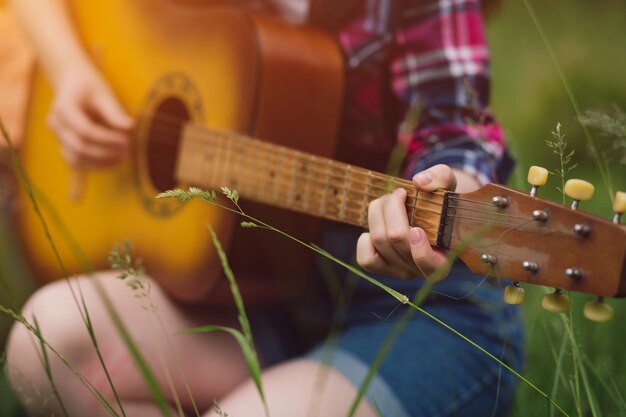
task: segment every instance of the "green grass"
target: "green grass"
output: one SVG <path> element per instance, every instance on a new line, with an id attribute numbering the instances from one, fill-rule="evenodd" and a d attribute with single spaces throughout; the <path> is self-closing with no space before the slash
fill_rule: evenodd
<path id="1" fill-rule="evenodd" d="M 597 171 L 597 166 L 587 150 L 585 137 L 567 93 L 539 34 L 522 1 L 502 2 L 502 9 L 487 23 L 491 50 L 493 79 L 492 109 L 504 126 L 512 152 L 518 161 L 513 183 L 516 188 L 528 189 L 524 176 L 529 165 L 539 165 L 555 168 L 558 161 L 543 144 L 559 121 L 562 125 L 562 130 L 568 140 L 576 149 L 576 161 L 579 165 L 571 174 L 592 181 L 597 187 L 596 198 L 583 205 L 583 209 L 608 217 L 610 213 L 609 195 Z M 584 1 L 550 2 L 530 1 L 582 112 L 593 110 L 610 111 L 615 104 L 626 111 L 626 83 L 623 76 L 626 66 L 626 30 L 626 1 L 605 1 L 600 8 L 597 3 Z M 613 167 L 616 189 L 626 189 L 626 177 L 623 166 Z M 559 201 L 560 195 L 554 182 L 540 191 L 540 196 Z M 608 144 L 595 135 L 600 147 Z"/>
<path id="2" fill-rule="evenodd" d="M 591 180 L 597 187 L 596 198 L 581 206 L 584 210 L 610 217 L 609 194 L 587 149 L 585 134 L 578 121 L 570 99 L 541 38 L 522 1 L 504 1 L 500 11 L 487 23 L 491 47 L 493 76 L 493 111 L 505 127 L 512 152 L 519 161 L 511 183 L 518 189 L 529 189 L 524 179 L 529 165 L 538 164 L 554 170 L 558 167 L 558 159 L 544 144 L 559 121 L 568 141 L 576 150 L 575 159 L 578 165 L 570 175 Z M 588 297 L 575 294 L 571 319 L 571 334 L 563 318 L 542 311 L 539 306 L 543 289 L 527 287 L 525 311 L 527 322 L 527 364 L 523 375 L 548 394 L 572 416 L 600 415 L 605 417 L 626 416 L 626 359 L 622 349 L 626 344 L 626 336 L 620 318 L 626 316 L 626 307 L 623 302 L 610 301 L 615 309 L 615 320 L 605 324 L 588 323 L 581 315 L 582 306 Z M 618 0 L 598 2 L 575 1 L 561 2 L 540 2 L 535 0 L 531 2 L 564 75 L 581 110 L 608 111 L 614 104 L 626 111 L 626 2 Z M 15 309 L 33 288 L 20 261 L 5 214 L 0 212 L 0 303 Z M 558 411 L 526 384 L 521 383 L 512 417 L 558 415 Z M 18 417 L 19 411 L 0 375 L 0 416 Z M 540 190 L 540 196 L 560 202 L 559 181 L 553 178 L 548 186 Z M 626 168 L 622 165 L 612 165 L 616 189 L 626 189 Z M 10 322 L 5 316 L 0 321 L 0 347 Z M 597 146 L 604 149 L 608 144 L 600 141 Z"/>
<path id="3" fill-rule="evenodd" d="M 519 161 L 511 183 L 518 189 L 529 189 L 524 177 L 530 165 L 542 165 L 552 170 L 559 169 L 559 160 L 544 143 L 559 121 L 568 142 L 576 149 L 574 160 L 579 165 L 568 175 L 591 181 L 597 187 L 594 199 L 583 204 L 581 208 L 608 218 L 611 214 L 610 196 L 586 144 L 587 140 L 567 92 L 535 25 L 522 1 L 503 2 L 502 9 L 489 23 L 488 29 L 491 46 L 493 75 L 493 111 L 504 125 L 513 153 Z M 604 324 L 591 323 L 582 317 L 582 306 L 590 297 L 576 294 L 573 299 L 572 324 L 574 340 L 579 356 L 575 361 L 565 323 L 557 316 L 546 313 L 539 306 L 542 289 L 528 288 L 525 309 L 527 321 L 527 363 L 524 375 L 545 391 L 554 394 L 554 399 L 573 415 L 626 416 L 626 409 L 623 398 L 626 394 L 626 363 L 623 353 L 626 338 L 620 318 L 626 314 L 626 308 L 622 301 L 609 301 L 615 310 L 615 320 Z M 614 104 L 626 112 L 626 84 L 624 77 L 626 66 L 626 2 L 619 1 L 595 2 L 572 1 L 566 2 L 546 2 L 530 1 L 533 9 L 581 111 L 596 110 L 612 113 Z M 536 394 L 522 384 L 518 393 L 512 416 L 555 415 L 545 402 L 537 401 Z M 626 167 L 615 162 L 610 166 L 615 189 L 626 190 Z M 552 177 L 549 184 L 538 192 L 541 197 L 561 201 L 560 180 Z M 597 132 L 590 129 L 599 149 L 606 149 L 610 146 Z M 584 382 L 579 372 L 583 369 L 587 375 Z M 593 411 L 589 403 L 597 405 Z"/>

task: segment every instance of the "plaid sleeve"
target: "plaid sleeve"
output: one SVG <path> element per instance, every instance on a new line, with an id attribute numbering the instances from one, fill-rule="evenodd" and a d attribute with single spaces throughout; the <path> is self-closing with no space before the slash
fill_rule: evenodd
<path id="1" fill-rule="evenodd" d="M 506 152 L 502 129 L 487 110 L 490 84 L 489 73 L 489 57 L 478 0 L 441 0 L 437 1 L 409 0 L 394 34 L 394 45 L 391 62 L 392 89 L 405 105 L 408 113 L 413 106 L 419 114 L 418 122 L 409 127 L 406 121 L 400 129 L 399 139 L 408 145 L 406 172 L 407 176 L 436 164 L 442 163 L 459 168 L 475 175 L 481 183 L 494 182 L 505 182 L 513 166 L 513 162 Z"/>

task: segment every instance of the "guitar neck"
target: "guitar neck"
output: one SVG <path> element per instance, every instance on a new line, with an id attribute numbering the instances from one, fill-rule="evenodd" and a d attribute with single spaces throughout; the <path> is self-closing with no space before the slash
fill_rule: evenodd
<path id="1" fill-rule="evenodd" d="M 509 279 L 605 296 L 626 296 L 626 228 L 581 212 L 494 184 L 489 184 L 469 193 L 459 194 L 443 191 L 417 192 L 411 182 L 241 135 L 212 129 L 203 125 L 189 124 L 184 129 L 179 150 L 177 176 L 180 181 L 207 188 L 230 187 L 247 199 L 328 219 L 367 228 L 368 206 L 371 201 L 399 187 L 407 191 L 406 207 L 410 224 L 424 229 L 432 245 L 452 249 L 463 248 L 459 256 L 472 272 L 486 276 Z M 585 255 L 592 247 L 602 248 L 602 261 Z M 582 228 L 590 230 L 586 235 L 576 231 Z"/>
<path id="2" fill-rule="evenodd" d="M 368 225 L 368 206 L 371 201 L 397 188 L 404 188 L 407 192 L 407 211 L 411 224 L 425 229 L 431 243 L 436 244 L 442 216 L 444 196 L 443 192 L 428 193 L 418 192 L 409 181 L 288 148 L 238 134 L 212 129 L 206 126 L 189 123 L 184 130 L 178 156 L 177 177 L 180 181 L 208 188 L 226 186 L 235 190 L 246 199 L 327 219 L 364 227 Z"/>

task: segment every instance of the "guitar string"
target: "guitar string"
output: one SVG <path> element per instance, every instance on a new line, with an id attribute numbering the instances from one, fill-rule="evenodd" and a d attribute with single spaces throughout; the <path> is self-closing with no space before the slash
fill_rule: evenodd
<path id="1" fill-rule="evenodd" d="M 326 203 L 326 209 L 321 207 L 315 211 L 315 212 L 346 221 L 348 220 L 347 215 L 363 219 L 363 221 L 358 221 L 357 224 L 364 224 L 365 214 L 363 204 L 361 201 L 361 208 L 350 207 L 339 210 L 337 214 L 329 213 L 328 211 L 329 205 Z M 412 204 L 405 204 L 408 210 L 409 214 L 413 211 L 418 210 L 421 212 L 429 212 L 441 216 L 441 211 L 428 210 L 421 207 L 417 207 Z M 503 213 L 491 213 L 492 216 L 500 216 L 505 217 L 508 219 L 514 219 L 516 218 L 525 222 L 528 221 L 528 217 L 513 216 Z M 305 201 L 300 203 L 296 209 L 303 211 L 307 211 L 306 206 L 312 204 L 306 201 Z M 484 222 L 489 220 L 478 218 L 464 217 L 465 219 Z M 282 195 L 275 197 L 275 200 L 289 200 L 289 198 L 285 198 L 283 192 Z M 442 206 L 443 204 L 434 202 L 429 200 L 424 200 L 424 201 L 437 206 Z M 491 224 L 507 224 L 506 222 L 500 221 L 495 221 L 491 220 Z M 329 206 L 335 208 L 343 203 L 337 199 L 337 203 Z M 461 210 L 477 212 L 478 210 L 463 207 Z M 510 222 L 509 225 L 516 227 L 520 223 Z M 296 205 L 292 198 L 292 204 L 288 204 L 294 206 Z M 340 214 L 342 210 L 345 214 L 344 215 Z M 285 170 L 289 170 L 288 166 Z M 457 215 L 459 219 L 462 217 Z M 308 212 L 313 211 L 309 209 Z"/>
<path id="2" fill-rule="evenodd" d="M 273 144 L 267 144 L 261 140 L 255 139 L 239 133 L 229 132 L 213 129 L 207 126 L 191 124 L 189 125 L 197 131 L 201 129 L 209 132 L 208 138 L 211 139 L 215 138 L 216 136 L 220 139 L 226 139 L 235 138 L 244 141 L 256 142 L 262 146 L 266 145 L 270 146 Z M 292 149 L 284 147 L 283 148 L 287 149 L 291 152 L 301 154 L 297 156 L 301 159 L 308 157 L 317 157 L 314 155 Z M 372 175 L 380 179 L 389 180 L 394 178 L 385 174 L 381 174 L 374 171 L 370 171 Z M 160 142 L 170 141 L 166 138 L 157 140 Z M 398 178 L 393 180 L 398 182 L 402 181 L 408 181 Z M 178 139 L 171 139 L 172 142 L 178 142 Z M 282 147 L 282 145 L 272 145 L 275 147 Z M 162 123 L 167 126 L 167 122 L 163 121 Z M 165 116 L 169 116 L 164 113 L 159 113 Z M 181 132 L 177 128 L 176 133 Z M 329 161 L 336 162 L 331 160 L 329 158 Z M 169 127 L 173 127 L 171 124 Z M 181 126 L 178 125 L 174 127 Z"/>
<path id="3" fill-rule="evenodd" d="M 419 196 L 425 193 L 442 197 L 438 194 L 425 192 L 419 192 L 415 195 L 411 194 L 416 191 L 412 184 L 405 180 L 398 179 L 399 183 L 397 184 L 408 191 L 407 200 L 410 202 L 406 205 L 414 208 L 417 207 L 416 202 L 418 201 L 442 207 L 444 204 Z M 357 168 L 351 171 L 352 178 L 349 183 L 350 187 L 357 185 L 365 186 L 365 188 L 372 188 L 387 191 L 388 187 L 371 183 L 368 179 L 362 181 L 356 176 L 368 178 L 373 171 L 364 172 L 365 170 L 361 168 Z M 449 194 L 447 198 L 460 202 L 464 202 L 475 205 L 485 206 L 495 210 L 500 210 L 491 203 L 485 203 L 463 198 L 455 194 Z M 299 161 L 292 158 L 287 163 L 291 165 L 285 169 L 288 170 L 304 159 L 318 158 L 298 151 Z M 491 215 L 504 217 L 524 221 L 528 220 L 528 217 L 522 216 L 514 216 L 508 213 L 490 212 Z M 370 197 L 378 197 L 382 195 L 377 193 L 364 193 L 360 187 L 356 192 L 353 188 L 348 188 L 349 192 Z M 382 174 L 380 178 L 387 182 L 393 178 Z M 299 175 L 296 179 L 303 179 L 315 182 L 315 180 L 311 180 L 306 176 Z M 314 170 L 320 167 L 319 162 L 313 161 Z M 259 144 L 264 147 L 271 146 L 261 142 Z M 328 160 L 331 165 L 336 161 Z M 344 180 L 340 177 L 334 177 L 337 179 Z M 485 210 L 481 210 L 473 209 L 481 212 Z M 221 140 L 218 146 L 222 145 Z M 308 168 L 307 171 L 312 171 Z M 325 182 L 320 183 L 325 185 Z"/>
<path id="4" fill-rule="evenodd" d="M 507 226 L 519 229 L 526 223 L 535 221 L 527 217 L 515 216 L 503 213 L 489 213 L 491 217 L 498 216 L 505 219 L 486 219 L 460 215 L 460 213 L 467 212 L 484 212 L 472 208 L 468 208 L 463 206 L 458 206 L 456 215 L 446 214 L 444 218 L 444 222 L 454 218 L 461 219 L 470 220 L 478 222 L 487 222 L 494 225 L 500 225 Z M 410 204 L 405 204 L 407 210 L 410 214 L 412 210 L 416 212 L 422 213 L 426 212 L 435 214 L 441 217 L 442 215 L 441 211 L 437 211 Z M 350 214 L 354 217 L 360 217 L 365 219 L 362 205 L 361 208 L 355 207 L 350 207 L 344 210 L 346 214 Z M 556 233 L 563 233 L 562 231 L 542 227 L 539 229 L 536 227 L 528 226 L 524 229 L 533 230 L 540 230 L 543 232 L 547 230 Z M 303 209 L 305 205 L 304 201 L 297 204 L 291 204 L 297 209 Z M 441 207 L 444 204 L 425 199 L 425 202 Z M 279 197 L 282 201 L 289 200 L 284 196 L 287 191 Z M 413 215 L 410 221 L 416 221 L 421 220 Z M 516 219 L 521 220 L 521 223 L 508 221 L 506 220 Z M 342 215 L 335 215 L 334 218 L 341 219 Z M 290 167 L 286 167 L 284 171 L 290 171 Z M 338 200 L 334 206 L 341 204 Z M 244 170 L 248 166 L 244 164 Z M 319 212 L 325 212 L 322 210 L 316 210 Z M 357 224 L 362 224 L 365 222 L 360 222 Z M 345 215 L 343 219 L 345 222 Z"/>
<path id="5" fill-rule="evenodd" d="M 311 166 L 313 166 L 313 171 L 320 167 L 319 162 L 310 159 L 317 157 L 302 154 L 296 156 L 299 157 L 300 161 L 295 160 L 295 158 L 291 158 L 288 162 L 289 166 L 285 170 L 293 169 L 298 162 L 302 162 L 302 158 L 306 158 L 308 163 L 306 171 L 307 173 L 311 173 Z M 367 173 L 355 170 L 350 173 L 353 175 L 350 181 L 350 186 L 364 184 L 372 188 L 387 191 L 388 187 L 380 186 L 368 180 L 368 181 L 364 183 L 354 176 L 367 176 L 371 171 Z M 418 200 L 431 204 L 441 206 L 441 203 L 437 203 L 428 199 L 420 198 L 418 193 L 417 198 L 410 193 L 415 192 L 415 190 L 412 185 L 398 183 L 409 192 L 408 199 L 411 202 Z M 357 192 L 350 187 L 347 192 L 351 192 L 368 197 L 380 197 L 382 194 L 363 193 L 360 188 Z M 323 182 L 312 180 L 307 176 L 297 175 L 294 179 L 306 179 L 306 182 L 315 182 L 323 184 L 327 184 Z M 214 147 L 223 147 L 221 141 L 217 145 L 211 144 Z M 343 182 L 343 179 L 337 176 L 333 176 L 333 179 L 339 179 Z M 209 141 L 215 142 L 213 137 L 208 139 Z M 233 148 L 228 145 L 224 145 L 229 149 Z M 330 184 L 331 187 L 335 187 L 337 184 Z M 385 181 L 389 181 L 388 177 L 384 177 Z M 263 142 L 257 144 L 264 146 Z M 505 215 L 498 213 L 493 213 L 497 215 Z M 268 156 L 266 152 L 264 156 Z M 243 166 L 247 167 L 247 164 Z"/>
<path id="6" fill-rule="evenodd" d="M 249 141 L 254 140 L 243 135 L 234 134 L 226 132 L 218 132 L 219 139 L 228 139 L 234 137 L 241 138 Z M 427 199 L 420 199 L 418 193 L 418 196 L 409 195 L 408 198 L 414 202 L 420 200 L 438 206 L 443 206 L 443 203 L 437 203 Z M 454 195 L 449 195 L 454 199 L 460 201 L 465 201 L 472 204 L 479 204 L 485 206 L 493 206 L 488 203 L 484 203 L 460 198 Z M 505 213 L 490 213 L 493 215 L 498 215 L 510 218 L 516 218 L 521 220 L 528 221 L 528 217 L 512 216 Z M 304 153 L 289 149 L 296 155 L 293 155 L 301 161 L 306 158 L 312 158 Z M 351 172 L 354 174 L 359 175 L 378 174 L 372 171 L 364 172 L 359 172 L 356 170 Z M 428 211 L 422 208 L 416 207 L 411 204 L 404 204 L 409 208 L 424 211 Z M 378 178 L 383 180 L 388 181 L 392 178 L 381 173 Z M 215 135 L 208 135 L 202 139 L 207 139 L 211 140 L 215 139 Z M 204 126 L 197 126 L 196 129 L 213 130 Z M 367 197 L 377 197 L 381 195 L 369 193 L 371 194 L 366 194 Z M 356 183 L 357 186 L 359 181 L 352 178 L 350 184 Z M 374 184 L 373 187 L 381 189 L 385 189 L 388 187 L 378 186 Z M 463 208 L 463 210 L 471 211 L 475 212 L 479 210 L 474 210 L 467 208 Z M 429 210 L 430 213 L 440 214 L 440 212 Z M 350 190 L 353 192 L 359 194 L 365 194 L 361 192 Z M 257 143 L 261 146 L 266 145 L 260 141 Z M 483 219 L 471 219 L 478 221 L 487 221 Z M 408 191 L 414 190 L 412 185 Z M 317 162 L 313 161 L 313 164 L 317 165 Z M 292 163 L 291 165 L 292 169 L 295 163 Z M 510 224 L 514 226 L 515 222 Z M 328 160 L 332 163 L 334 161 Z M 299 178 L 303 178 L 301 175 Z"/>
<path id="7" fill-rule="evenodd" d="M 319 168 L 323 170 L 329 165 L 337 164 L 338 163 L 329 159 L 322 162 L 326 165 L 321 165 L 320 161 L 316 161 L 319 157 L 303 153 L 296 155 L 292 155 L 293 157 L 283 163 L 284 166 L 288 162 L 288 168 L 292 169 L 300 163 L 306 163 L 305 171 L 309 172 L 317 170 L 318 175 L 320 173 Z M 351 173 L 352 176 L 350 185 L 364 185 L 368 184 L 355 176 L 365 177 L 372 176 L 377 173 L 372 171 L 364 172 L 358 172 L 365 169 L 357 167 L 353 167 Z M 415 192 L 415 188 L 408 181 L 387 176 L 382 175 L 374 180 L 383 180 L 394 183 L 404 188 L 410 193 Z M 194 139 L 206 140 L 211 141 L 210 146 L 214 149 L 236 150 L 231 146 L 213 138 L 204 137 L 196 138 Z M 388 191 L 388 186 L 379 185 L 375 182 L 370 182 L 370 188 Z M 348 192 L 363 194 L 360 190 L 349 189 Z M 291 152 L 297 152 L 293 150 L 276 145 L 275 148 L 280 149 L 287 149 Z M 265 146 L 266 144 L 262 142 L 257 142 L 254 146 Z M 339 175 L 331 175 L 332 179 L 342 179 Z M 306 178 L 306 176 L 299 175 L 293 177 L 296 179 Z M 263 150 L 266 157 L 270 152 Z M 413 195 L 409 194 L 408 197 L 414 199 Z M 376 196 L 381 196 L 384 194 L 373 194 Z M 341 167 L 333 167 L 339 169 L 344 169 Z M 273 149 L 275 154 L 277 149 Z M 331 187 L 336 184 L 330 184 Z M 421 198 L 425 201 L 429 200 Z M 317 183 L 322 183 L 318 180 Z"/>
<path id="8" fill-rule="evenodd" d="M 524 223 L 529 221 L 529 217 L 513 216 L 502 213 L 491 213 L 489 214 L 505 217 L 505 219 L 496 221 L 488 219 L 457 215 L 447 214 L 443 220 L 455 218 L 475 221 L 476 222 L 488 222 L 495 225 L 503 225 L 518 228 Z M 427 212 L 435 214 L 441 217 L 442 215 L 441 211 L 430 210 L 423 207 L 415 206 L 411 204 L 405 204 L 406 208 L 409 213 L 413 210 L 417 212 Z M 354 207 L 349 207 L 344 210 L 345 214 L 352 215 L 352 218 L 365 218 L 363 211 L 364 206 L 360 208 Z M 328 211 L 321 208 L 316 212 L 323 213 L 336 219 L 351 220 L 339 214 L 328 213 Z M 287 200 L 288 191 L 281 192 L 283 188 L 279 188 L 279 195 L 274 199 L 283 201 Z M 291 207 L 298 210 L 304 210 L 306 202 L 301 201 L 296 204 L 295 200 Z M 463 207 L 457 207 L 457 213 L 462 212 L 484 212 L 479 210 Z M 425 202 L 441 207 L 444 204 L 425 199 Z M 518 218 L 523 223 L 511 222 L 507 222 L 506 220 Z M 291 167 L 283 167 L 282 170 L 289 172 Z M 338 201 L 331 207 L 335 208 L 341 203 Z M 412 215 L 412 221 L 420 219 Z M 242 164 L 244 169 L 248 168 L 248 164 Z M 551 230 L 556 233 L 563 233 L 558 230 Z M 527 229 L 535 230 L 535 228 L 530 227 Z M 239 158 L 246 159 L 246 155 Z M 363 224 L 364 222 L 359 221 L 358 224 Z M 547 230 L 544 226 L 541 230 Z M 235 155 L 233 152 L 231 155 Z"/>
<path id="9" fill-rule="evenodd" d="M 208 130 L 210 139 L 217 137 L 221 139 L 235 138 L 255 142 L 262 146 L 269 145 L 265 142 L 258 139 L 252 138 L 240 133 L 224 131 L 218 129 L 214 129 L 206 125 L 199 124 L 187 119 L 178 118 L 175 116 L 162 111 L 157 111 L 155 119 L 166 125 L 169 123 L 164 120 L 169 119 L 173 122 L 168 126 L 172 127 L 172 124 L 176 123 L 175 127 L 185 127 L 177 122 L 186 122 L 191 127 L 198 130 Z M 387 181 L 392 181 L 407 182 L 411 190 L 415 189 L 409 181 L 399 178 L 395 178 L 389 175 L 375 172 L 368 169 L 368 174 Z M 286 148 L 292 152 L 299 154 L 300 159 L 307 158 L 320 158 L 315 155 L 304 152 L 294 149 Z M 492 204 L 480 202 L 476 202 L 471 200 L 465 200 L 459 196 L 450 196 L 456 199 L 475 203 L 487 206 L 492 206 Z M 175 138 L 172 142 L 179 142 Z M 328 159 L 329 163 L 335 161 Z M 358 167 L 356 168 L 365 170 L 366 169 Z M 178 129 L 175 133 L 179 133 Z M 281 145 L 273 145 L 281 147 Z M 366 175 L 364 172 L 362 175 Z"/>
<path id="10" fill-rule="evenodd" d="M 331 201 L 338 205 L 342 203 L 340 199 L 344 197 L 344 193 L 339 192 L 339 188 L 342 187 L 347 190 L 347 194 L 355 194 L 360 197 L 351 201 L 357 200 L 359 205 L 361 205 L 360 209 L 348 207 L 351 211 L 357 210 L 360 214 L 365 208 L 363 205 L 363 197 L 375 198 L 380 196 L 381 194 L 364 193 L 360 187 L 357 192 L 352 187 L 356 181 L 352 178 L 350 182 L 350 187 L 345 187 L 345 179 L 337 176 L 327 175 L 327 177 L 334 177 L 333 180 L 339 179 L 342 184 L 332 183 L 316 179 L 324 174 L 317 171 L 316 173 L 314 169 L 308 169 L 309 175 L 296 175 L 291 177 L 296 180 L 300 180 L 304 182 L 310 182 L 318 185 L 327 186 L 328 188 L 313 189 L 313 193 L 303 194 L 308 197 L 312 195 L 321 194 L 321 199 L 330 197 Z M 284 191 L 284 187 L 278 187 L 281 182 L 276 180 L 274 187 L 282 200 L 289 199 L 285 194 L 289 195 L 289 191 Z M 280 167 L 272 171 L 278 172 L 280 177 L 280 172 L 291 172 L 296 164 L 288 164 L 277 165 Z M 420 201 L 439 207 L 443 204 L 431 200 L 422 198 Z M 407 207 L 414 209 L 420 209 L 425 211 L 424 207 L 415 206 L 414 201 L 408 201 Z M 250 164 L 239 163 L 242 169 L 254 169 L 249 167 Z M 262 154 L 266 157 L 266 165 L 274 161 L 269 161 L 267 152 Z M 440 214 L 441 211 L 429 210 L 431 213 Z M 329 196 L 328 190 L 337 191 Z M 304 201 L 299 204 L 304 205 L 308 202 Z M 228 172 L 223 176 L 228 178 Z M 311 175 L 313 174 L 323 174 L 321 175 Z M 248 158 L 244 156 L 241 159 Z M 380 187 L 381 190 L 385 188 Z"/>
<path id="11" fill-rule="evenodd" d="M 472 204 L 486 206 L 492 206 L 488 203 L 485 203 L 468 200 L 462 198 L 454 195 L 450 195 L 450 197 L 456 200 L 460 201 L 464 200 Z M 523 224 L 512 224 L 509 230 L 518 229 L 524 226 Z M 544 228 L 538 229 L 545 233 L 552 232 L 552 230 L 547 230 Z M 479 219 L 469 218 L 465 217 L 465 219 L 482 221 L 486 221 L 483 219 Z M 476 212 L 478 210 L 472 210 L 468 208 L 460 208 L 461 210 L 472 211 Z M 529 223 L 533 221 L 526 218 L 524 222 Z M 414 208 L 409 204 L 405 205 L 409 208 Z M 388 179 L 385 177 L 378 177 L 386 180 Z M 490 221 L 491 225 L 496 222 Z M 457 218 L 462 218 L 462 217 L 457 215 Z M 538 228 L 532 228 L 536 231 Z M 444 219 L 445 222 L 449 219 Z M 434 202 L 428 201 L 432 204 Z M 491 214 L 497 214 L 496 212 Z M 506 214 L 502 214 L 508 217 Z M 458 237 L 454 237 L 458 240 Z M 298 155 L 299 159 L 301 157 Z"/>
<path id="12" fill-rule="evenodd" d="M 190 124 L 190 126 L 196 129 L 208 130 L 210 134 L 208 136 L 209 141 L 218 138 L 219 140 L 233 138 L 249 141 L 256 142 L 256 144 L 262 146 L 269 145 L 262 141 L 258 140 L 239 134 L 230 132 L 226 132 L 212 129 L 206 126 Z M 395 178 L 385 174 L 381 174 L 370 170 L 366 173 L 357 172 L 360 169 L 364 170 L 363 168 L 355 167 L 356 169 L 351 173 L 359 175 L 366 175 L 370 177 L 374 176 L 376 179 L 380 179 L 389 182 L 396 182 L 408 191 L 410 192 L 415 191 L 410 181 L 404 180 L 399 178 Z M 294 149 L 285 148 L 294 153 L 300 161 L 309 159 L 305 162 L 311 162 L 314 164 L 319 164 L 319 162 L 309 160 L 317 158 L 316 156 L 311 154 L 307 154 Z M 174 117 L 165 113 L 160 113 L 162 117 L 161 122 L 167 126 L 167 123 L 162 119 L 167 118 L 173 119 Z M 381 189 L 386 189 L 387 187 L 374 184 L 373 187 Z M 475 204 L 488 205 L 488 203 L 474 202 Z M 410 193 L 408 196 L 409 199 L 414 198 Z M 178 139 L 173 139 L 172 142 L 178 142 Z M 177 128 L 176 133 L 181 132 Z M 165 140 L 158 140 L 159 142 L 163 142 Z M 333 163 L 329 158 L 328 162 Z M 456 197 L 456 199 L 461 199 L 463 198 Z M 273 145 L 276 147 L 281 145 Z M 402 184 L 402 182 L 406 182 L 406 184 Z"/>
<path id="13" fill-rule="evenodd" d="M 263 146 L 267 147 L 271 146 L 275 149 L 282 148 L 286 149 L 301 161 L 304 161 L 319 165 L 319 161 L 311 161 L 311 159 L 320 158 L 315 155 L 278 145 L 265 143 L 265 142 L 242 135 L 233 133 L 228 133 L 217 131 L 215 131 L 204 137 L 196 137 L 196 139 L 215 141 L 225 139 L 229 139 L 234 138 L 243 141 L 252 142 L 256 146 Z M 411 185 L 409 181 L 383 174 L 378 173 L 374 171 L 368 171 L 371 175 L 377 177 L 374 179 L 381 179 L 390 182 L 394 182 L 398 183 L 405 182 L 407 186 Z M 359 167 L 354 167 L 355 173 L 365 175 L 365 173 L 356 172 L 358 170 L 367 170 Z M 333 163 L 344 164 L 327 158 L 327 162 L 333 164 Z M 157 142 L 163 142 L 168 139 L 156 139 Z M 177 139 L 173 139 L 172 142 L 177 142 Z M 309 162 L 305 160 L 309 158 Z"/>
<path id="14" fill-rule="evenodd" d="M 361 192 L 362 188 L 360 188 L 356 191 L 350 187 L 354 185 L 364 185 L 372 188 L 372 184 L 367 182 L 363 183 L 356 178 L 352 177 L 347 191 L 356 194 L 360 197 L 378 197 L 383 194 Z M 408 197 L 409 202 L 407 206 L 420 208 L 414 203 L 417 201 L 434 205 L 441 207 L 444 203 L 439 203 L 426 198 L 419 197 L 419 192 L 417 196 L 409 194 Z M 312 178 L 308 175 L 297 175 L 292 177 L 296 180 L 301 180 L 304 182 L 310 182 L 325 185 L 327 182 Z M 282 171 L 293 171 L 293 167 L 298 165 L 298 161 L 293 158 L 282 165 L 285 168 L 281 168 Z M 527 220 L 527 217 L 519 216 L 515 216 L 505 213 L 492 212 L 491 215 L 523 220 Z M 450 197 L 457 201 L 465 201 L 473 204 L 478 203 L 471 200 L 458 199 L 455 195 L 451 194 Z M 354 171 L 350 174 L 362 176 L 367 176 L 367 173 Z M 376 186 L 374 183 L 373 188 L 377 188 L 381 190 L 387 190 L 387 188 L 382 186 Z M 306 171 L 308 174 L 320 165 L 313 164 L 314 169 L 307 169 Z M 249 166 L 241 161 L 239 163 L 245 170 Z M 341 177 L 335 176 L 334 179 L 338 179 L 345 184 L 345 180 Z M 411 186 L 402 188 L 410 188 L 406 191 L 415 191 L 412 185 Z M 484 204 L 495 210 L 497 209 L 491 204 Z M 335 187 L 338 185 L 333 183 L 330 187 Z M 479 212 L 484 210 L 473 209 L 474 211 Z M 211 146 L 218 147 L 222 144 L 212 145 Z M 242 156 L 240 159 L 242 160 L 248 156 Z M 321 172 L 317 171 L 318 175 Z M 266 157 L 268 155 L 264 153 Z"/>
<path id="15" fill-rule="evenodd" d="M 395 178 L 385 174 L 381 174 L 374 171 L 368 170 L 367 173 L 363 172 L 358 172 L 359 169 L 364 170 L 364 168 L 356 167 L 352 174 L 369 177 L 373 176 L 377 179 L 389 182 L 395 182 L 410 193 L 406 197 L 412 201 L 418 200 L 425 201 L 429 200 L 418 197 L 411 194 L 415 190 L 411 183 L 406 180 Z M 253 139 L 246 136 L 234 133 L 217 131 L 212 131 L 218 134 L 216 135 L 211 134 L 202 139 L 214 140 L 215 139 L 225 139 L 234 138 L 251 141 L 254 141 L 256 146 L 273 146 L 264 142 Z M 319 158 L 314 155 L 303 153 L 303 152 L 288 148 L 285 148 L 294 153 L 296 158 L 301 162 L 313 163 L 315 168 L 319 168 L 319 162 L 310 159 Z M 469 200 L 458 195 L 451 194 L 447 197 L 459 201 L 465 201 L 470 203 L 487 207 L 494 207 L 491 203 Z M 368 181 L 364 183 L 354 178 L 351 181 L 351 185 L 368 185 L 374 188 L 387 190 L 388 187 L 375 184 Z M 197 129 L 202 129 L 213 130 L 205 126 L 193 126 Z M 491 213 L 495 215 L 510 216 L 504 213 Z M 328 162 L 332 164 L 334 161 L 329 159 Z M 526 219 L 526 217 L 516 217 L 520 219 Z M 278 145 L 272 145 L 276 147 L 284 148 Z M 358 193 L 361 191 L 350 191 Z M 380 195 L 374 194 L 374 196 L 382 196 Z M 408 182 L 403 185 L 402 182 Z M 228 144 L 225 146 L 230 148 Z M 176 139 L 171 142 L 176 142 Z M 372 196 L 370 193 L 368 196 Z"/>

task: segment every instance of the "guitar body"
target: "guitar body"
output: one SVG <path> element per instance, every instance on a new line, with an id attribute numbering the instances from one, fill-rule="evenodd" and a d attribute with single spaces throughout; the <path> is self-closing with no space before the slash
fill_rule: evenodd
<path id="1" fill-rule="evenodd" d="M 67 271 L 70 275 L 86 272 L 88 268 L 109 269 L 107 254 L 115 244 L 128 240 L 132 242 L 134 256 L 143 258 L 148 273 L 176 294 L 197 294 L 198 287 L 209 289 L 222 272 L 206 228 L 208 222 L 216 230 L 223 245 L 228 246 L 238 219 L 223 210 L 195 202 L 184 204 L 169 199 L 154 200 L 156 193 L 171 188 L 188 186 L 174 179 L 178 142 L 184 121 L 192 121 L 225 130 L 240 132 L 321 155 L 332 156 L 342 100 L 343 65 L 341 55 L 331 36 L 311 28 L 292 26 L 266 16 L 218 6 L 184 7 L 162 0 L 110 0 L 106 2 L 73 1 L 71 7 L 81 39 L 128 112 L 136 118 L 137 126 L 133 136 L 134 152 L 128 160 L 112 170 L 77 173 L 66 165 L 56 139 L 46 126 L 45 120 L 50 108 L 52 93 L 40 73 L 35 78 L 22 160 Z M 44 281 L 61 278 L 62 272 L 30 202 L 24 201 L 18 223 L 26 253 L 37 277 Z"/>

